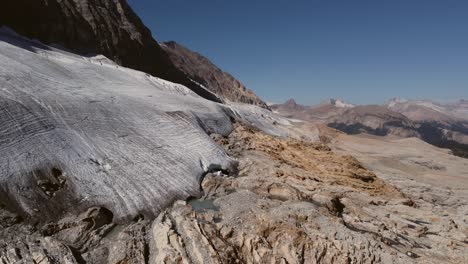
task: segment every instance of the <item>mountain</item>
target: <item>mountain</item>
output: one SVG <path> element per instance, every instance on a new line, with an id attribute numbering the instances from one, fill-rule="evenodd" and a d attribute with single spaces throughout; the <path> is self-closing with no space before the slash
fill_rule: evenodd
<path id="1" fill-rule="evenodd" d="M 441 255 L 452 263 L 461 263 L 466 255 L 463 245 L 446 252 L 447 240 L 464 241 L 464 197 L 456 188 L 446 191 L 403 178 L 382 179 L 388 174 L 376 174 L 350 155 L 337 153 L 325 144 L 291 137 L 298 127 L 268 110 L 253 105 L 239 104 L 220 104 L 204 99 L 183 85 L 172 83 L 136 70 L 122 67 L 103 56 L 83 56 L 27 39 L 10 31 L 0 30 L 0 168 L 0 260 L 4 263 L 232 263 L 283 263 L 286 255 L 289 263 L 349 263 L 350 258 L 362 263 L 384 260 L 389 263 L 411 263 L 413 259 L 421 259 L 421 263 Z M 466 173 L 459 169 L 461 162 L 440 151 L 419 151 L 411 149 L 410 155 L 403 153 L 399 156 L 424 165 L 429 176 L 441 166 L 425 155 L 435 153 L 447 161 L 444 168 L 445 178 L 453 177 L 464 189 Z M 291 100 L 288 104 L 291 108 L 301 107 Z M 425 235 L 435 229 L 438 235 Z M 425 218 L 437 219 L 426 223 Z M 431 247 L 419 246 L 427 242 Z"/>
<path id="2" fill-rule="evenodd" d="M 271 108 L 277 111 L 284 112 L 293 112 L 291 113 L 299 112 L 303 112 L 305 111 L 310 107 L 298 104 L 297 104 L 295 100 L 291 98 L 284 103 L 282 104 L 274 104 L 270 105 Z"/>
<path id="3" fill-rule="evenodd" d="M 53 263 L 145 263 L 144 259 L 125 255 L 125 251 L 140 249 L 125 249 L 131 240 L 145 234 L 141 221 L 135 220 L 133 228 L 141 228 L 120 239 L 110 240 L 111 245 L 102 248 L 105 252 L 87 252 L 98 247 L 97 239 L 101 240 L 118 224 L 129 224 L 135 219 L 153 219 L 176 200 L 183 200 L 202 196 L 200 183 L 208 173 L 236 174 L 238 162 L 209 136 L 215 134 L 224 138 L 233 132 L 235 124 L 248 124 L 251 129 L 259 129 L 272 135 L 285 136 L 282 118 L 273 115 L 266 109 L 244 104 L 224 105 L 204 99 L 183 85 L 169 82 L 142 72 L 120 66 L 102 55 L 82 56 L 23 37 L 7 29 L 0 29 L 0 138 L 0 260 L 5 263 L 21 261 L 25 263 L 40 263 L 43 259 Z M 109 253 L 109 249 L 119 245 L 122 240 L 123 248 Z M 32 226 L 43 226 L 38 230 Z"/>
<path id="4" fill-rule="evenodd" d="M 375 105 L 369 105 L 365 106 L 358 106 L 347 109 L 339 114 L 328 118 L 327 122 L 328 126 L 332 127 L 350 134 L 366 133 L 384 136 L 390 134 L 405 137 L 418 137 L 419 133 L 417 132 L 418 126 L 405 116 L 399 113 L 390 110 L 383 106 Z"/>
<path id="5" fill-rule="evenodd" d="M 390 187 L 349 157 L 334 154 L 325 146 L 286 138 L 284 120 L 265 109 L 245 104 L 222 105 L 202 98 L 186 87 L 151 76 L 145 73 L 120 66 L 101 55 L 85 57 L 33 41 L 5 30 L 0 30 L 0 156 L 0 259 L 5 263 L 40 263 L 46 261 L 53 263 L 147 263 L 163 263 L 167 260 L 185 259 L 187 263 L 202 263 L 213 259 L 225 264 L 234 258 L 246 263 L 253 262 L 258 257 L 242 246 L 254 234 L 260 238 L 255 246 L 273 253 L 261 255 L 264 262 L 280 261 L 275 256 L 294 255 L 299 249 L 298 240 L 311 245 L 312 239 L 301 229 L 282 232 L 300 224 L 296 222 L 289 223 L 286 219 L 305 219 L 319 213 L 318 204 L 324 210 L 324 218 L 315 222 L 322 227 L 313 232 L 331 234 L 338 231 L 368 243 L 373 256 L 391 255 L 370 242 L 374 239 L 348 229 L 338 221 L 332 220 L 341 207 L 330 191 L 357 189 L 353 193 L 361 195 L 371 188 L 383 193 Z M 300 173 L 308 184 L 321 184 L 325 194 L 312 193 L 298 177 Z M 339 176 L 331 169 L 321 170 L 318 166 L 333 167 L 342 166 Z M 326 238 L 316 238 L 313 243 L 330 245 Z M 262 212 L 264 218 L 252 218 L 251 210 Z M 297 208 L 297 197 L 311 197 Z M 304 258 L 312 262 L 319 250 Z M 334 259 L 342 254 L 342 250 L 332 250 Z M 277 158 L 286 153 L 289 157 L 287 162 Z M 219 243 L 228 234 L 236 237 Z M 359 254 L 355 258 L 368 259 L 367 254 Z M 342 242 L 353 247 L 353 240 Z M 331 231 L 322 231 L 332 223 Z M 264 220 L 271 222 L 265 230 Z M 291 205 L 278 202 L 291 200 Z M 271 240 L 269 244 L 263 244 L 264 239 Z M 174 242 L 167 238 L 176 235 Z M 278 239 L 278 233 L 287 235 Z M 205 195 L 207 200 L 197 200 Z M 280 243 L 273 248 L 270 243 Z M 211 252 L 219 252 L 214 258 Z"/>
<path id="6" fill-rule="evenodd" d="M 337 129 L 349 134 L 365 133 L 382 136 L 391 135 L 402 137 L 416 137 L 436 146 L 451 149 L 455 155 L 468 158 L 468 139 L 467 102 L 463 100 L 454 103 L 444 104 L 424 100 L 414 101 L 397 98 L 388 101 L 383 105 L 362 105 L 356 106 L 340 100 L 332 99 L 315 106 L 310 106 L 291 107 L 291 103 L 270 106 L 273 110 L 285 117 L 326 124 L 330 127 Z"/>
<path id="7" fill-rule="evenodd" d="M 330 104 L 337 107 L 344 108 L 351 108 L 355 106 L 354 104 L 351 104 L 344 101 L 340 99 L 336 99 L 333 98 L 329 99 Z"/>
<path id="8" fill-rule="evenodd" d="M 198 53 L 190 50 L 174 41 L 161 43 L 161 47 L 168 53 L 173 64 L 180 70 L 185 73 L 188 77 L 219 96 L 229 101 L 256 105 L 268 109 L 268 106 L 250 90 L 246 88 L 243 84 L 228 73 L 224 72 L 211 62 L 210 60 Z"/>
<path id="9" fill-rule="evenodd" d="M 221 104 L 215 95 L 187 77 L 174 66 L 175 71 L 213 97 L 204 98 L 195 89 L 126 67 L 111 54 L 89 54 L 90 50 L 79 52 L 26 37 L 8 28 L 0 29 L 0 263 L 138 264 L 155 263 L 352 263 L 465 263 L 468 258 L 466 210 L 468 206 L 468 176 L 466 160 L 450 155 L 448 150 L 436 148 L 416 138 L 394 138 L 346 135 L 335 130 L 308 122 L 292 122 L 265 108 L 236 102 Z M 53 32 L 60 35 L 48 37 L 56 39 L 83 39 L 82 45 L 105 51 L 107 38 L 116 40 L 108 33 L 128 34 L 129 20 L 119 16 L 126 9 L 124 1 L 92 0 L 31 0 L 21 1 L 11 10 L 12 1 L 4 3 L 12 13 L 1 17 L 18 22 L 18 29 L 43 37 Z M 331 99 L 319 107 L 321 117 L 327 109 L 346 120 L 364 123 L 369 127 L 392 127 L 387 121 L 415 123 L 403 115 L 382 106 L 354 106 Z M 314 107 L 302 106 L 290 99 L 284 109 L 308 112 Z M 158 58 L 144 47 L 129 53 Z M 44 21 L 64 22 L 43 29 Z M 127 57 L 125 45 L 114 52 Z M 93 19 L 78 23 L 80 16 Z M 85 31 L 94 25 L 96 31 Z"/>
<path id="10" fill-rule="evenodd" d="M 300 105 L 295 102 L 294 99 L 290 99 L 286 102 L 282 104 L 276 104 L 269 106 L 274 110 L 286 117 L 291 118 L 310 121 L 315 122 L 319 122 L 330 117 L 338 114 L 344 111 L 348 108 L 354 107 L 354 105 L 345 102 L 342 100 L 332 98 L 318 105 L 310 106 Z"/>
<path id="11" fill-rule="evenodd" d="M 468 157 L 468 105 L 464 99 L 453 103 L 439 103 L 427 100 L 415 100 L 393 99 L 384 104 L 390 109 L 400 113 L 419 124 L 424 139 L 428 142 L 437 146 L 450 148 L 458 155 Z"/>
<path id="12" fill-rule="evenodd" d="M 468 121 L 468 107 L 465 105 L 463 100 L 460 100 L 459 102 L 451 104 L 442 104 L 427 100 L 414 100 L 396 99 L 392 99 L 385 104 L 388 108 L 392 110 L 403 114 L 409 118 L 416 121 L 433 121 L 442 123 L 447 122 L 447 123 L 461 121 Z"/>
<path id="13" fill-rule="evenodd" d="M 461 99 L 456 102 L 448 106 L 452 111 L 453 114 L 462 119 L 468 119 L 468 100 Z"/>
<path id="14" fill-rule="evenodd" d="M 101 54 L 120 65 L 145 72 L 173 82 L 185 85 L 199 95 L 212 101 L 221 102 L 222 100 L 215 95 L 191 80 L 173 64 L 169 57 L 152 36 L 150 31 L 133 11 L 126 0 L 101 0 L 97 1 L 85 0 L 76 1 L 72 0 L 4 0 L 0 12 L 0 25 L 8 26 L 20 34 L 47 44 L 59 45 L 71 51 L 85 55 Z M 237 89 L 237 85 L 231 89 Z"/>

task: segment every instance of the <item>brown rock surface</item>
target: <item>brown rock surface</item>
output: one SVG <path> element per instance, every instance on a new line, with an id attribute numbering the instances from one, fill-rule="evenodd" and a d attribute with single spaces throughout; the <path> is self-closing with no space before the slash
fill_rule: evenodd
<path id="1" fill-rule="evenodd" d="M 72 216 L 36 229 L 33 224 L 22 223 L 12 214 L 2 210 L 2 227 L 0 234 L 0 259 L 5 263 L 26 263 L 33 260 L 46 263 L 463 263 L 467 261 L 468 224 L 464 218 L 468 207 L 464 189 L 449 189 L 420 182 L 421 178 L 411 180 L 388 172 L 393 166 L 387 168 L 370 163 L 355 149 L 364 147 L 342 139 L 341 134 L 322 127 L 321 131 L 339 155 L 324 144 L 270 136 L 244 126 L 238 126 L 228 138 L 213 133 L 212 137 L 239 161 L 239 174 L 226 175 L 221 171 L 208 173 L 201 184 L 204 194 L 202 198 L 176 202 L 153 221 L 138 219 L 123 226 L 114 224 L 110 221 L 112 213 L 103 208 L 92 208 L 78 216 Z M 377 174 L 370 171 L 347 153 L 353 153 L 368 166 L 374 168 Z M 445 175 L 455 172 L 453 166 L 459 164 L 460 159 L 446 166 Z M 426 156 L 422 155 L 415 166 L 423 166 Z M 439 170 L 433 166 L 424 170 Z M 389 155 L 386 149 L 382 155 Z"/>
<path id="2" fill-rule="evenodd" d="M 189 49 L 173 41 L 162 43 L 161 46 L 168 54 L 171 60 L 176 67 L 183 72 L 193 80 L 201 84 L 208 89 L 222 98 L 232 102 L 238 102 L 256 105 L 264 108 L 269 109 L 267 105 L 250 90 L 246 88 L 243 84 L 228 73 L 221 70 L 208 59 L 200 54 Z"/>
<path id="3" fill-rule="evenodd" d="M 201 202 L 178 203 L 162 214 L 153 224 L 152 246 L 151 250 L 154 263 L 439 263 L 460 263 L 467 259 L 466 248 L 466 225 L 456 210 L 464 208 L 454 204 L 451 209 L 443 212 L 417 201 L 374 176 L 354 159 L 333 153 L 326 146 L 291 140 L 273 138 L 243 127 L 238 127 L 228 139 L 214 137 L 233 155 L 240 159 L 239 176 L 225 178 L 219 175 L 208 175 L 202 184 L 205 194 Z M 356 174 L 369 176 L 375 181 L 365 181 L 361 178 L 355 179 Z M 335 163 L 343 164 L 343 172 L 336 173 Z M 295 156 L 299 152 L 304 155 Z"/>

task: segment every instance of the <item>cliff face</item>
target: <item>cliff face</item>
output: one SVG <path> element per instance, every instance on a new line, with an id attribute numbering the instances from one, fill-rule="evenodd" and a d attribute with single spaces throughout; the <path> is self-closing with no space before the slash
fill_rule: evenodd
<path id="1" fill-rule="evenodd" d="M 142 71 L 170 81 L 185 85 L 202 97 L 214 101 L 221 102 L 221 100 L 211 93 L 193 82 L 174 66 L 165 52 L 153 38 L 150 31 L 132 10 L 125 0 L 4 0 L 0 12 L 0 25 L 6 25 L 20 34 L 40 41 L 47 44 L 58 44 L 72 51 L 83 54 L 102 54 L 123 66 Z"/>
<path id="2" fill-rule="evenodd" d="M 246 88 L 243 84 L 228 73 L 221 70 L 208 59 L 200 54 L 190 50 L 183 46 L 173 41 L 163 43 L 161 46 L 169 55 L 174 65 L 193 80 L 201 84 L 224 99 L 234 102 L 238 102 L 256 105 L 268 109 L 268 106 L 250 90 Z"/>

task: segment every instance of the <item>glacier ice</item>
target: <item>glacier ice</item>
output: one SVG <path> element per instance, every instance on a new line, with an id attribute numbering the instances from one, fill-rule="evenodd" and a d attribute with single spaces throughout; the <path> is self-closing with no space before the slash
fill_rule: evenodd
<path id="1" fill-rule="evenodd" d="M 127 220 L 139 214 L 154 215 L 175 200 L 199 195 L 201 178 L 209 170 L 235 170 L 236 162 L 211 140 L 209 133 L 228 135 L 233 129 L 232 119 L 237 119 L 276 135 L 283 135 L 284 131 L 274 124 L 288 122 L 259 107 L 236 104 L 224 105 L 203 99 L 184 86 L 168 82 L 141 72 L 119 66 L 102 56 L 85 57 L 23 38 L 1 29 L 0 37 L 0 203 L 23 214 L 45 220 L 52 220 L 67 212 L 80 211 L 91 206 L 103 206 L 113 211 L 116 222 Z"/>

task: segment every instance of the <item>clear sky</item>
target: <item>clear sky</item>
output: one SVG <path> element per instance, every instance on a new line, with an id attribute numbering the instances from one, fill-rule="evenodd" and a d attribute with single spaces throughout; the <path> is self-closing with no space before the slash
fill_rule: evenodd
<path id="1" fill-rule="evenodd" d="M 433 99 L 446 101 L 461 98 L 468 99 L 468 0 L 223 0 L 127 0 L 159 41 L 174 40 L 206 56 L 222 69 L 232 74 L 266 101 L 281 102 L 291 97 L 304 104 L 314 104 L 331 97 L 342 98 L 353 103 L 380 103 L 392 97 L 401 97 L 413 99 Z"/>

